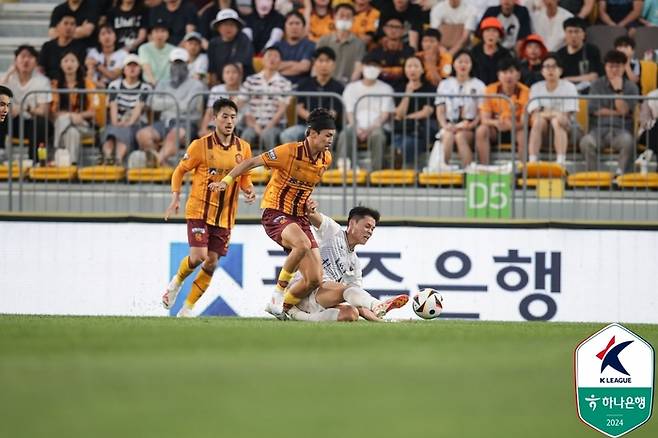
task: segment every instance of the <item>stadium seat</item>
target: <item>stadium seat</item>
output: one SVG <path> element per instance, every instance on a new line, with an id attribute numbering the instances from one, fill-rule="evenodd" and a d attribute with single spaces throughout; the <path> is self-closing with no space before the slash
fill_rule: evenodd
<path id="1" fill-rule="evenodd" d="M 0 167 L 0 180 L 5 181 L 9 179 L 9 164 L 2 164 Z M 20 178 L 20 173 L 19 162 L 13 162 L 11 167 L 12 173 L 12 180 L 16 180 Z M 30 167 L 24 163 L 22 171 L 24 177 L 28 175 Z"/>
<path id="2" fill-rule="evenodd" d="M 587 43 L 591 44 L 598 47 L 602 55 L 608 52 L 609 50 L 614 49 L 614 42 L 618 37 L 626 35 L 626 28 L 622 27 L 612 26 L 600 24 L 596 24 L 589 27 L 586 32 L 587 36 L 586 39 Z"/>
<path id="3" fill-rule="evenodd" d="M 387 169 L 370 172 L 370 183 L 373 185 L 413 185 L 415 182 L 416 173 L 414 170 L 404 169 Z"/>
<path id="4" fill-rule="evenodd" d="M 82 168 L 78 171 L 78 177 L 80 181 L 91 182 L 116 182 L 124 179 L 125 175 L 125 168 L 120 166 L 97 165 L 99 166 L 90 166 Z"/>
<path id="5" fill-rule="evenodd" d="M 641 68 L 640 69 L 641 73 L 640 82 L 641 95 L 646 95 L 650 92 L 658 88 L 658 64 L 652 61 L 644 61 L 640 61 Z"/>
<path id="6" fill-rule="evenodd" d="M 29 169 L 29 176 L 31 180 L 38 181 L 70 181 L 75 179 L 77 174 L 77 166 L 64 166 L 60 167 L 33 167 Z"/>
<path id="7" fill-rule="evenodd" d="M 339 185 L 346 184 L 350 185 L 354 183 L 355 173 L 352 169 L 347 170 L 341 169 L 329 169 L 322 176 L 322 183 L 330 185 Z M 356 184 L 361 185 L 365 185 L 367 178 L 367 171 L 363 169 L 358 169 L 356 172 Z"/>
<path id="8" fill-rule="evenodd" d="M 271 171 L 263 166 L 259 166 L 251 170 L 250 173 L 251 179 L 254 184 L 266 184 L 269 180 L 271 175 Z"/>
<path id="9" fill-rule="evenodd" d="M 164 183 L 170 183 L 174 168 L 168 167 L 161 167 L 159 168 L 139 168 L 129 169 L 127 173 L 127 180 L 132 183 L 139 182 Z"/>
<path id="10" fill-rule="evenodd" d="M 567 183 L 569 187 L 590 187 L 607 188 L 611 187 L 613 176 L 611 172 L 599 171 L 589 171 L 585 172 L 581 172 L 570 175 L 567 179 Z"/>
<path id="11" fill-rule="evenodd" d="M 263 68 L 263 58 L 261 57 L 256 57 L 256 56 L 252 58 L 252 65 L 255 73 L 259 73 Z"/>
<path id="12" fill-rule="evenodd" d="M 540 161 L 541 162 L 535 162 L 527 163 L 526 170 L 527 168 L 527 180 L 526 178 L 527 187 L 536 187 L 538 184 L 540 179 L 560 179 L 566 176 L 566 169 L 561 165 L 557 163 Z M 523 187 L 523 177 L 517 179 L 517 185 Z"/>
<path id="13" fill-rule="evenodd" d="M 576 117 L 577 122 L 585 133 L 588 132 L 588 124 L 589 120 L 588 111 L 588 99 L 579 99 L 579 108 Z"/>
<path id="14" fill-rule="evenodd" d="M 633 188 L 654 189 L 658 189 L 658 173 L 653 172 L 645 174 L 639 173 L 631 173 L 618 176 L 615 181 L 617 185 L 621 188 Z"/>
<path id="15" fill-rule="evenodd" d="M 463 186 L 464 178 L 464 174 L 460 172 L 423 172 L 418 175 L 418 181 L 420 185 L 431 186 L 457 186 L 459 187 Z"/>

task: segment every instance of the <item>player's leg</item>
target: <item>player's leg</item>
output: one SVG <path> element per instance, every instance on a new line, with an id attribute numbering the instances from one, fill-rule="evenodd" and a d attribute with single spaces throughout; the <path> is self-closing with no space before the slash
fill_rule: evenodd
<path id="1" fill-rule="evenodd" d="M 314 290 L 320 286 L 322 278 L 322 263 L 318 247 L 308 249 L 299 264 L 298 267 L 302 277 L 300 281 L 293 284 L 289 287 L 284 296 L 283 309 L 286 310 L 295 305 Z"/>
<path id="2" fill-rule="evenodd" d="M 365 290 L 357 285 L 351 285 L 346 287 L 343 293 L 343 296 L 346 302 L 358 308 L 363 308 L 371 310 L 378 318 L 382 318 L 388 312 L 403 306 L 407 303 L 409 298 L 407 295 L 403 294 L 392 297 L 386 300 L 380 300 L 374 297 Z"/>
<path id="3" fill-rule="evenodd" d="M 289 311 L 291 319 L 310 322 L 324 322 L 328 321 L 347 322 L 352 322 L 357 321 L 359 317 L 359 313 L 358 309 L 350 305 L 342 304 L 341 305 L 331 308 L 309 313 L 301 310 L 294 306 Z"/>

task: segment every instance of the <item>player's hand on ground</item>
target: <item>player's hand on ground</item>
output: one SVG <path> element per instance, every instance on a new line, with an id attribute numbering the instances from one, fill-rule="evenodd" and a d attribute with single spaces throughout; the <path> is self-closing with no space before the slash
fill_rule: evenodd
<path id="1" fill-rule="evenodd" d="M 243 191 L 243 195 L 246 203 L 250 204 L 254 202 L 256 198 L 256 195 L 253 189 L 253 187 L 251 187 Z"/>
<path id="2" fill-rule="evenodd" d="M 166 222 L 169 218 L 171 216 L 178 213 L 180 203 L 178 199 L 174 199 L 166 209 L 164 217 L 164 218 Z"/>
<path id="3" fill-rule="evenodd" d="M 211 182 L 208 186 L 208 188 L 212 191 L 224 191 L 227 189 L 227 185 L 225 181 L 220 181 L 218 182 Z"/>
<path id="4" fill-rule="evenodd" d="M 319 205 L 319 203 L 312 198 L 308 198 L 306 202 L 306 214 L 314 214 L 316 211 Z"/>

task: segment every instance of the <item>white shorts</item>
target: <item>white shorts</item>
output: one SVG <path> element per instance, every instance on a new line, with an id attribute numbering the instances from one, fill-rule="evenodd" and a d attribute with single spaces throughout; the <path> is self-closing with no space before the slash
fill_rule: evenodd
<path id="1" fill-rule="evenodd" d="M 317 313 L 326 309 L 316 302 L 317 288 L 308 296 L 301 301 L 296 307 L 303 311 L 307 313 Z M 289 287 L 302 279 L 301 275 L 298 271 L 290 282 Z"/>

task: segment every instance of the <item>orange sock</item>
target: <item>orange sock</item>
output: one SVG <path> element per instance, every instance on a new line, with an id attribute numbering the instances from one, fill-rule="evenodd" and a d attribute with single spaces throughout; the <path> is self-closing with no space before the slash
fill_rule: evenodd
<path id="1" fill-rule="evenodd" d="M 209 285 L 212 278 L 213 272 L 208 272 L 202 267 L 196 277 L 194 281 L 190 292 L 184 304 L 191 309 L 207 289 Z"/>
<path id="2" fill-rule="evenodd" d="M 182 283 L 185 279 L 188 276 L 193 272 L 195 268 L 190 266 L 190 261 L 189 256 L 185 256 L 181 261 L 178 268 L 177 275 L 180 282 Z"/>

